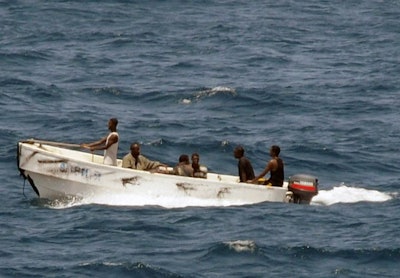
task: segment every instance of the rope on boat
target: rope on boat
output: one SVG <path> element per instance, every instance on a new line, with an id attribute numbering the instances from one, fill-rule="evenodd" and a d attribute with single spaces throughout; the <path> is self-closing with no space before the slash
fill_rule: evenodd
<path id="1" fill-rule="evenodd" d="M 23 187 L 23 194 L 26 199 L 27 199 L 27 196 L 25 194 L 25 189 L 24 191 L 25 187 L 26 178 L 24 178 Z"/>

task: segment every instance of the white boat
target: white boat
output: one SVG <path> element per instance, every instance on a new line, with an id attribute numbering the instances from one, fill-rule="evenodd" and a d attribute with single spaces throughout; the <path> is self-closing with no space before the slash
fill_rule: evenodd
<path id="1" fill-rule="evenodd" d="M 160 205 L 160 199 L 169 198 L 179 200 L 183 198 L 197 200 L 192 204 L 199 204 L 198 200 L 218 206 L 254 204 L 264 202 L 286 202 L 293 201 L 293 192 L 288 190 L 288 185 L 286 181 L 283 187 L 276 187 L 254 184 L 240 183 L 237 176 L 212 173 L 208 173 L 206 178 L 187 177 L 170 174 L 166 174 L 123 168 L 121 167 L 122 161 L 118 159 L 118 166 L 103 165 L 103 156 L 81 151 L 65 148 L 69 147 L 80 147 L 77 145 L 60 143 L 30 139 L 30 140 L 18 142 L 18 167 L 23 177 L 27 179 L 38 196 L 51 200 L 65 198 L 90 198 L 99 194 L 105 195 L 120 194 L 137 199 L 146 200 L 145 205 Z"/>

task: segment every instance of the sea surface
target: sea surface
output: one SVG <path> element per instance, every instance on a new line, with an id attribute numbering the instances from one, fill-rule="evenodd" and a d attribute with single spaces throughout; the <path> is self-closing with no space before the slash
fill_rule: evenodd
<path id="1" fill-rule="evenodd" d="M 324 1 L 320 0 L 244 1 L 223 0 L 177 1 L 106 1 L 60 1 L 17 0 L 0 2 L 0 224 L 0 277 L 398 277 L 400 270 L 400 165 L 399 161 L 400 107 L 400 1 Z M 145 206 L 111 197 L 96 202 L 78 201 L 51 201 L 38 198 L 28 183 L 20 177 L 16 159 L 17 141 L 31 138 L 77 144 L 98 140 L 107 134 L 107 120 L 117 116 L 120 137 L 119 158 L 127 153 L 132 142 L 142 143 L 142 155 L 175 166 L 180 154 L 198 152 L 202 163 L 212 172 L 237 175 L 237 161 L 233 156 L 234 146 L 242 144 L 258 175 L 269 160 L 268 150 L 272 144 L 280 145 L 286 178 L 300 172 L 318 177 L 320 192 L 310 205 L 277 203 L 237 206 L 205 206 L 184 200 L 165 206 Z"/>

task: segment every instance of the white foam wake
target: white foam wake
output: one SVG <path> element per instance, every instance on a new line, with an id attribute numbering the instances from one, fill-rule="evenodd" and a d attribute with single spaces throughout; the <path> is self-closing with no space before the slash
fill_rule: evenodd
<path id="1" fill-rule="evenodd" d="M 195 198 L 188 196 L 174 196 L 154 195 L 150 196 L 125 193 L 109 193 L 93 195 L 92 197 L 81 198 L 76 197 L 50 201 L 44 205 L 56 209 L 63 209 L 82 205 L 95 204 L 111 206 L 130 206 L 134 207 L 153 206 L 158 206 L 166 208 L 202 207 L 223 207 L 230 206 L 245 205 L 245 203 L 229 201 L 222 199 L 205 199 Z M 318 195 L 313 198 L 311 205 L 323 205 L 327 206 L 339 203 L 375 202 L 384 202 L 393 199 L 393 194 L 380 192 L 376 190 L 372 190 L 341 185 L 335 187 L 330 190 L 320 190 Z"/>
<path id="2" fill-rule="evenodd" d="M 393 198 L 390 194 L 381 192 L 376 190 L 371 190 L 362 188 L 350 187 L 343 185 L 332 188 L 331 190 L 320 190 L 317 196 L 314 197 L 311 204 L 330 205 L 338 203 L 354 203 L 366 201 L 367 202 L 384 202 L 389 200 Z"/>
<path id="3" fill-rule="evenodd" d="M 161 196 L 163 195 L 148 197 L 150 196 L 143 196 L 131 194 L 111 193 L 100 194 L 84 198 L 65 198 L 46 202 L 44 205 L 54 209 L 64 209 L 84 205 L 94 204 L 110 206 L 126 206 L 133 207 L 156 206 L 163 207 L 169 209 L 175 208 L 196 207 L 223 207 L 230 206 L 245 205 L 246 203 L 238 201 L 229 201 L 222 199 L 217 200 L 215 199 L 203 199 L 190 197 L 168 196 Z"/>

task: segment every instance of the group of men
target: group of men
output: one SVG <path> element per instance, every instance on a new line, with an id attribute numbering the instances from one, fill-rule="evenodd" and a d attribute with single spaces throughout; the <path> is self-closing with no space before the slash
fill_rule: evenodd
<path id="1" fill-rule="evenodd" d="M 269 151 L 271 158 L 264 169 L 259 175 L 255 176 L 253 168 L 249 159 L 244 156 L 244 148 L 241 146 L 237 146 L 234 151 L 234 157 L 238 159 L 238 170 L 240 182 L 244 182 L 258 184 L 262 184 L 272 186 L 276 186 L 280 187 L 283 186 L 284 178 L 284 165 L 283 160 L 279 157 L 280 151 L 280 147 L 276 145 L 272 145 Z M 262 179 L 269 171 L 270 173 L 270 179 Z"/>
<path id="2" fill-rule="evenodd" d="M 253 168 L 248 158 L 244 156 L 244 148 L 238 145 L 234 150 L 234 157 L 238 159 L 238 170 L 240 182 L 259 184 L 263 184 L 271 186 L 282 186 L 284 179 L 284 167 L 283 160 L 279 157 L 280 151 L 280 147 L 274 144 L 270 149 L 269 153 L 271 157 L 264 170 L 259 175 L 255 176 Z M 104 164 L 109 165 L 117 166 L 117 156 L 119 140 L 119 136 L 117 130 L 118 120 L 112 117 L 108 122 L 108 128 L 110 132 L 108 135 L 98 141 L 86 144 L 81 144 L 81 147 L 92 151 L 99 150 L 104 150 Z M 140 144 L 135 142 L 131 144 L 129 153 L 122 158 L 122 167 L 140 170 L 155 171 L 167 171 L 168 166 L 158 161 L 152 161 L 140 154 Z M 173 169 L 173 173 L 178 175 L 205 178 L 207 174 L 207 168 L 199 164 L 200 155 L 195 152 L 192 156 L 192 163 L 190 163 L 189 156 L 183 153 L 179 158 L 179 162 Z M 269 172 L 271 178 L 262 179 Z"/>
<path id="3" fill-rule="evenodd" d="M 193 177 L 206 178 L 207 174 L 207 168 L 204 166 L 199 164 L 200 158 L 199 153 L 192 153 L 192 163 L 190 163 L 189 156 L 183 153 L 179 158 L 178 164 L 170 171 L 168 166 L 158 161 L 152 161 L 141 154 L 139 142 L 133 142 L 130 147 L 130 152 L 123 157 L 122 162 L 122 168 L 129 168 L 139 170 L 151 171 L 174 174 Z M 108 135 L 95 142 L 81 144 L 81 147 L 88 149 L 92 152 L 96 150 L 104 150 L 104 164 L 113 166 L 117 166 L 117 156 L 119 141 L 119 136 L 117 130 L 118 120 L 115 118 L 111 118 L 108 122 L 108 128 L 110 132 Z"/>

